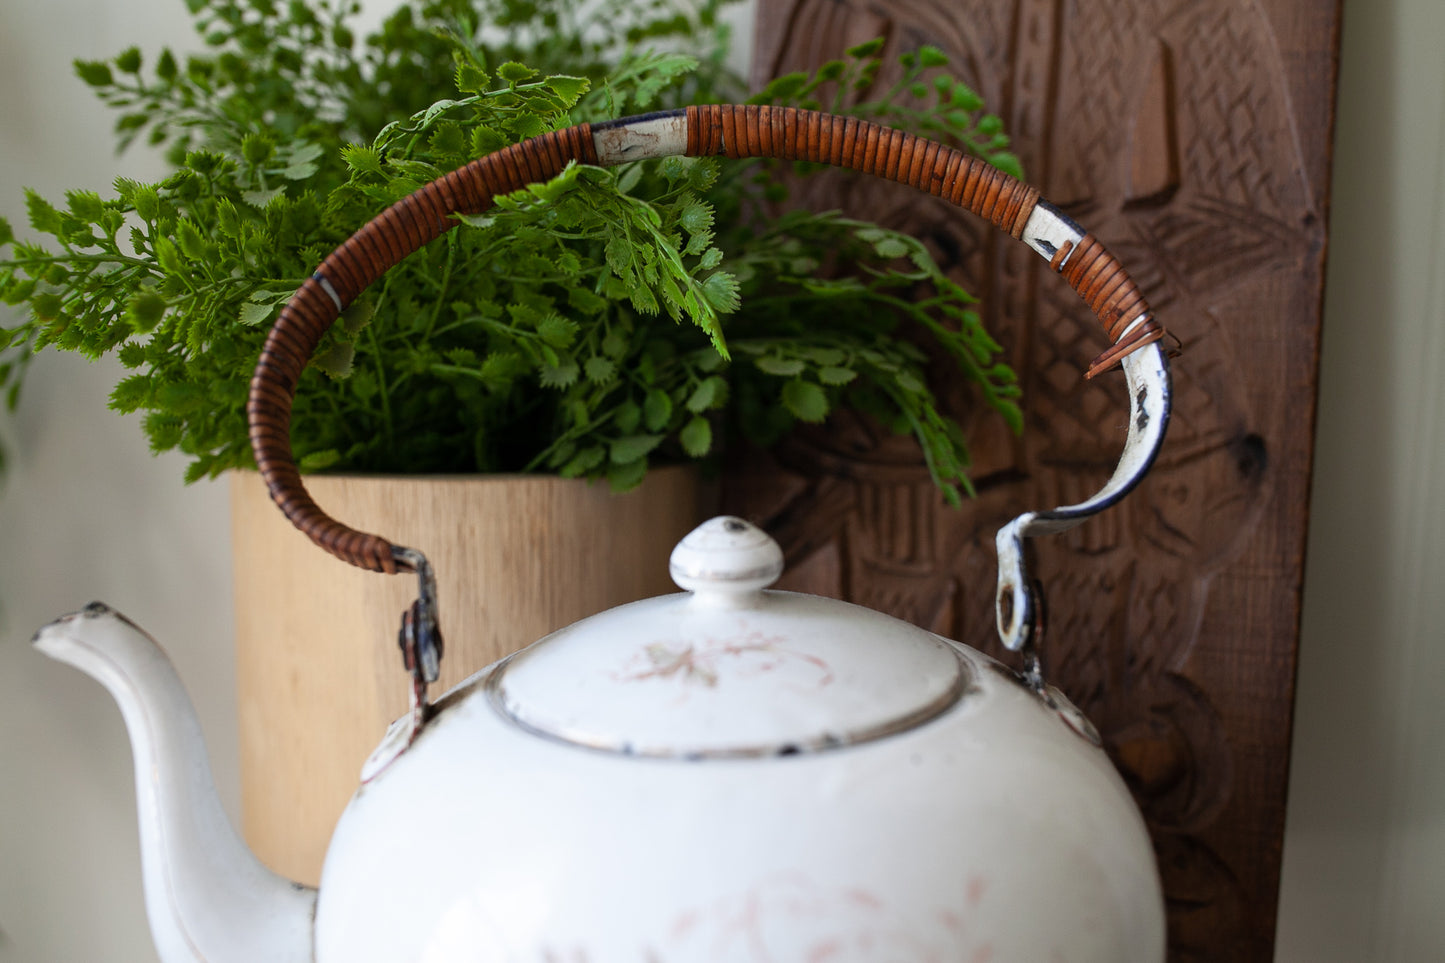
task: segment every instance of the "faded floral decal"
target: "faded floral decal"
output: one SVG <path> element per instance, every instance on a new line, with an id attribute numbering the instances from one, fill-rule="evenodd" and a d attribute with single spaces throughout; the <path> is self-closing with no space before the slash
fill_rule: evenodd
<path id="1" fill-rule="evenodd" d="M 802 873 L 786 873 L 764 880 L 744 892 L 697 911 L 683 913 L 674 920 L 660 952 L 653 954 L 657 960 L 745 960 L 751 963 L 875 963 L 888 960 L 912 963 L 991 963 L 994 959 L 993 944 L 973 938 L 969 923 L 985 896 L 988 884 L 977 876 L 968 881 L 965 899 L 954 908 L 926 910 L 889 904 L 884 898 L 864 887 L 820 883 Z"/>
<path id="2" fill-rule="evenodd" d="M 461 901 L 445 916 L 421 963 L 678 963 L 682 961 L 753 963 L 998 963 L 992 941 L 979 936 L 978 929 L 996 928 L 984 905 L 990 888 L 983 877 L 971 876 L 949 904 L 926 907 L 893 904 L 864 886 L 821 883 L 800 871 L 769 876 L 730 896 L 680 912 L 664 925 L 659 939 L 634 951 L 601 951 L 594 945 L 537 945 L 517 933 L 512 944 L 502 917 L 493 916 L 481 893 Z"/>
<path id="3" fill-rule="evenodd" d="M 722 639 L 706 637 L 700 642 L 655 641 L 645 645 L 631 656 L 614 678 L 623 682 L 672 679 L 687 684 L 715 689 L 725 675 L 737 678 L 748 678 L 784 670 L 792 684 L 820 688 L 833 682 L 834 673 L 825 661 L 814 655 L 789 649 L 782 644 L 787 640 L 779 636 L 765 636 L 757 630 L 745 631 Z"/>

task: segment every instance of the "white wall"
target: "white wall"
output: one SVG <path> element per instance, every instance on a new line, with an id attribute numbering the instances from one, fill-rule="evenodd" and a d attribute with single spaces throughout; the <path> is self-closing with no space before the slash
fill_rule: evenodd
<path id="1" fill-rule="evenodd" d="M 1445 369 L 1445 65 L 1435 48 L 1445 32 L 1445 6 L 1437 0 L 1347 0 L 1319 440 L 1278 960 L 1292 963 L 1441 960 L 1445 937 L 1445 726 L 1430 702 L 1445 690 L 1445 513 L 1434 496 L 1445 478 L 1445 430 L 1434 372 Z M 104 411 L 112 370 L 49 354 L 36 366 L 22 409 L 2 427 L 14 460 L 0 496 L 0 926 L 0 963 L 143 963 L 154 958 L 141 909 L 130 754 L 118 714 L 96 684 L 31 652 L 25 641 L 42 622 L 99 597 L 132 615 L 166 643 L 199 706 L 224 796 L 234 812 L 237 785 L 225 496 L 219 485 L 180 486 L 181 461 L 148 457 L 137 424 Z M 181 0 L 6 0 L 0 7 L 0 213 L 23 225 L 22 185 L 51 194 L 80 184 L 103 189 L 117 172 L 140 177 L 157 169 L 143 155 L 111 156 L 108 116 L 69 73 L 72 56 L 104 57 L 135 41 L 148 49 L 190 42 Z"/>
<path id="2" fill-rule="evenodd" d="M 238 797 L 226 500 L 223 486 L 181 486 L 182 461 L 151 458 L 137 423 L 104 409 L 114 369 L 52 354 L 39 359 L 17 415 L 0 419 L 13 462 L 0 490 L 0 931 L 2 963 L 140 963 L 154 959 L 141 900 L 130 751 L 119 714 L 96 683 L 31 651 L 27 639 L 40 624 L 97 598 L 106 600 L 152 629 L 166 644 L 198 698 L 206 734 L 215 750 L 223 793 L 233 808 Z M 114 158 L 108 115 L 71 74 L 72 57 L 104 58 L 135 42 L 153 51 L 166 42 L 189 41 L 180 0 L 105 3 L 94 0 L 6 0 L 0 7 L 0 210 L 19 231 L 25 226 L 22 185 L 56 198 L 67 187 L 107 189 L 114 175 L 149 176 L 160 168 L 141 154 Z"/>
<path id="3" fill-rule="evenodd" d="M 1438 47 L 1445 34 L 1445 5 L 1438 0 L 1346 0 L 1319 415 L 1278 958 L 1289 963 L 1433 962 L 1445 959 L 1445 718 L 1437 708 L 1445 687 L 1445 397 L 1440 386 L 1445 357 L 1445 66 Z"/>

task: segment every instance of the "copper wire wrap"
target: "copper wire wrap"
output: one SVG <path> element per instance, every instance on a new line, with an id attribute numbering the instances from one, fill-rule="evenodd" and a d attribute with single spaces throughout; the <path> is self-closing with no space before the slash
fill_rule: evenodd
<path id="1" fill-rule="evenodd" d="M 291 451 L 289 431 L 293 397 L 301 374 L 324 333 L 361 291 L 404 258 L 459 224 L 455 214 L 478 214 L 493 206 L 493 197 L 557 175 L 569 161 L 597 164 L 590 125 L 581 125 L 525 141 L 479 159 L 423 187 L 380 214 L 332 253 L 282 310 L 264 346 L 251 382 L 247 406 L 250 437 L 258 468 L 274 500 L 293 524 L 322 548 L 344 561 L 368 570 L 391 573 L 411 568 L 395 559 L 392 544 L 380 536 L 359 532 L 333 519 L 315 504 L 303 484 Z"/>
<path id="2" fill-rule="evenodd" d="M 292 455 L 289 434 L 292 400 L 301 374 L 324 333 L 361 292 L 395 264 L 457 225 L 456 214 L 478 214 L 492 206 L 493 197 L 557 175 L 570 161 L 598 165 L 592 126 L 584 124 L 535 138 L 485 156 L 429 184 L 381 213 L 333 252 L 284 307 L 265 344 L 252 379 L 247 409 L 255 458 L 273 499 L 288 518 L 319 546 L 347 562 L 369 570 L 390 573 L 410 569 L 385 538 L 353 530 L 322 512 L 306 492 Z M 859 171 L 912 186 L 977 214 L 1015 238 L 1020 238 L 1040 198 L 1034 188 L 957 149 L 859 119 L 785 107 L 716 105 L 685 108 L 687 156 L 763 157 L 820 163 Z M 1065 244 L 1051 263 L 1098 316 L 1114 345 L 1090 365 L 1088 378 L 1119 363 L 1126 354 L 1163 336 L 1164 330 L 1150 316 L 1141 293 L 1112 255 L 1089 234 L 1077 246 Z"/>
<path id="3" fill-rule="evenodd" d="M 1040 196 L 1038 190 L 961 151 L 903 132 L 859 119 L 784 107 L 725 105 L 687 107 L 687 156 L 765 157 L 814 162 L 860 171 L 914 187 L 978 214 L 1015 238 L 1019 238 Z"/>
<path id="4" fill-rule="evenodd" d="M 1090 378 L 1119 364 L 1126 355 L 1165 336 L 1165 330 L 1154 318 L 1141 292 L 1115 257 L 1091 234 L 1086 234 L 1077 246 L 1066 241 L 1051 259 L 1051 268 L 1062 275 L 1096 315 L 1113 345 L 1092 362 L 1085 376 Z"/>
<path id="5" fill-rule="evenodd" d="M 784 107 L 714 105 L 687 107 L 687 152 L 689 156 L 768 157 L 824 163 L 880 176 L 928 192 L 983 217 L 1015 238 L 1020 238 L 1040 196 L 1038 190 L 961 151 L 910 134 L 854 118 Z M 1117 260 L 1091 235 L 1087 235 L 1072 258 L 1068 243 L 1054 256 L 1053 265 L 1097 315 L 1113 345 L 1090 364 L 1085 377 L 1090 378 L 1119 364 L 1129 353 L 1164 336 L 1165 331 L 1153 318 L 1140 291 Z M 1129 324 L 1142 316 L 1144 320 L 1130 328 Z"/>

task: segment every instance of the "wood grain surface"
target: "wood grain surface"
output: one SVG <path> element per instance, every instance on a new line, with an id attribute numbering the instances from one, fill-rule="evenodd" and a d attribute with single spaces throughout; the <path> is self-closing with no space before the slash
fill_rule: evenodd
<path id="1" fill-rule="evenodd" d="M 407 710 L 410 683 L 395 640 L 400 615 L 416 596 L 415 576 L 377 574 L 352 567 L 319 550 L 275 509 L 257 473 L 234 473 L 231 484 L 243 825 L 246 838 L 262 861 L 289 878 L 315 885 L 335 822 L 358 784 L 360 767 L 392 721 Z M 626 602 L 674 591 L 666 561 L 675 543 L 705 517 L 708 495 L 693 468 L 654 469 L 641 487 L 623 496 L 612 495 L 604 484 L 537 476 L 398 478 L 309 476 L 307 483 L 319 503 L 339 519 L 425 552 L 437 572 L 440 615 L 446 648 L 436 695 L 512 651 L 580 618 Z"/>
<path id="2" fill-rule="evenodd" d="M 1142 488 L 1106 516 L 1037 546 L 1051 616 L 1047 646 L 1050 676 L 1097 722 L 1149 821 L 1167 890 L 1171 961 L 1268 961 L 1273 954 L 1313 427 L 1339 12 L 1337 0 L 893 0 L 777 0 L 757 8 L 755 79 L 818 65 L 854 43 L 884 35 L 889 56 L 925 43 L 937 45 L 1004 120 L 1030 181 L 1118 254 L 1185 351 L 1174 365 L 1177 408 L 1162 458 Z M 801 433 L 776 454 L 740 456 L 724 481 L 724 505 L 765 525 L 782 542 L 790 564 L 785 586 L 857 600 L 992 652 L 993 532 L 1017 512 L 1076 501 L 1101 485 L 1122 445 L 1126 407 L 1118 375 L 1087 384 L 1081 374 L 1103 343 L 1086 309 L 1037 257 L 993 228 L 922 195 L 862 177 L 824 173 L 801 186 L 796 203 L 868 217 L 918 233 L 984 301 L 983 313 L 1023 378 L 1028 428 L 1014 438 L 958 387 L 947 400 L 974 440 L 979 498 L 953 512 L 937 497 L 913 445 L 856 419 Z"/>

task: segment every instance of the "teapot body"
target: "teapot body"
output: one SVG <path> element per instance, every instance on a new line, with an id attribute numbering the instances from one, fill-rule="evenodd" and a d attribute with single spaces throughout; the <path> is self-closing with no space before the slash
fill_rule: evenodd
<path id="1" fill-rule="evenodd" d="M 1151 845 L 1128 790 L 1073 708 L 1032 691 L 1000 664 L 964 646 L 943 642 L 957 655 L 965 687 L 952 706 L 924 722 L 856 744 L 757 755 L 652 757 L 573 743 L 529 730 L 508 716 L 493 684 L 505 661 L 480 673 L 449 696 L 412 745 L 358 791 L 338 826 L 324 870 L 316 921 L 317 963 L 500 961 L 614 963 L 719 963 L 767 960 L 1052 961 L 1159 961 L 1164 957 L 1163 909 Z"/>
<path id="2" fill-rule="evenodd" d="M 365 570 L 415 575 L 418 599 L 404 612 L 399 640 L 412 689 L 412 713 L 384 739 L 332 838 L 319 894 L 268 873 L 231 833 L 207 772 L 194 714 L 157 645 L 115 612 L 96 605 L 42 629 L 36 647 L 89 673 L 115 695 L 134 737 L 147 895 L 166 963 L 501 963 L 761 963 L 768 960 L 975 963 L 1162 963 L 1164 902 L 1144 821 L 1085 718 L 1043 680 L 1037 649 L 1043 606 L 1025 565 L 1024 539 L 1064 531 L 1121 499 L 1158 455 L 1171 405 L 1162 329 L 1116 258 L 1035 191 L 960 151 L 856 119 L 782 107 L 713 105 L 556 130 L 481 158 L 398 201 L 329 256 L 281 310 L 252 377 L 247 412 L 256 462 L 279 508 L 320 547 Z M 481 672 L 433 705 L 426 696 L 443 656 L 435 575 L 423 553 L 333 520 L 304 492 L 288 429 L 300 371 L 330 325 L 385 270 L 505 192 L 561 172 L 569 162 L 612 164 L 682 154 L 828 162 L 911 184 L 984 216 L 1047 260 L 1096 313 L 1112 342 L 1089 375 L 1122 363 L 1130 400 L 1124 455 L 1103 488 L 1083 502 L 1021 514 L 999 531 L 995 612 L 1001 643 L 1024 658 L 1023 677 L 972 650 L 857 606 L 763 590 L 782 570 L 783 550 L 756 527 L 733 517 L 705 522 L 674 550 L 669 570 L 690 594 L 646 601 L 588 618 Z"/>

